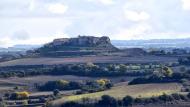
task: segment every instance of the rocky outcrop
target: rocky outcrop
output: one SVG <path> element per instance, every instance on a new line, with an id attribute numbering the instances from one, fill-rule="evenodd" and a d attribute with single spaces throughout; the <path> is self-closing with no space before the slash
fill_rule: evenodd
<path id="1" fill-rule="evenodd" d="M 81 55 L 88 55 L 101 53 L 117 51 L 118 49 L 112 45 L 110 40 L 109 37 L 103 36 L 103 37 L 85 36 L 79 36 L 75 38 L 62 38 L 53 40 L 53 42 L 47 44 L 40 48 L 36 50 L 35 49 L 35 53 L 37 53 L 41 55 L 59 56 Z"/>
<path id="2" fill-rule="evenodd" d="M 51 43 L 46 45 L 58 46 L 62 46 L 60 45 L 65 46 L 74 46 L 81 47 L 79 46 L 86 47 L 92 47 L 102 45 L 111 45 L 111 43 L 109 37 L 104 36 L 102 37 L 85 36 L 84 36 L 80 36 L 77 38 L 64 38 L 56 39 Z"/>

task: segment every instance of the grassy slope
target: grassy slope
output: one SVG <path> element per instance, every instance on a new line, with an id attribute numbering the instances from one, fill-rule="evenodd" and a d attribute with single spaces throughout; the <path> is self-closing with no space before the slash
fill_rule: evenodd
<path id="1" fill-rule="evenodd" d="M 128 86 L 127 83 L 123 83 L 116 86 L 109 90 L 100 92 L 92 93 L 88 94 L 76 95 L 70 96 L 66 96 L 60 99 L 53 102 L 53 104 L 58 105 L 66 101 L 72 101 L 79 100 L 83 98 L 90 98 L 97 99 L 99 98 L 103 95 L 108 95 L 112 96 L 116 98 L 122 98 L 128 95 L 135 97 L 149 97 L 162 95 L 163 93 L 170 94 L 175 93 L 180 91 L 181 87 L 179 84 L 175 83 L 157 84 L 150 84 L 136 85 Z"/>

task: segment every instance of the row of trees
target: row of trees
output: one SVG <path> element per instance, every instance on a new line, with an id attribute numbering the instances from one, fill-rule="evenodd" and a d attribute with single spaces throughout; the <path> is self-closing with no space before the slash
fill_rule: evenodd
<path id="1" fill-rule="evenodd" d="M 162 49 L 158 50 L 149 50 L 149 54 L 156 55 L 180 55 L 189 54 L 189 52 L 187 50 L 183 49 L 174 49 L 171 51 L 169 51 Z"/>
<path id="2" fill-rule="evenodd" d="M 139 84 L 152 83 L 157 83 L 172 82 L 180 82 L 185 79 L 189 79 L 190 77 L 190 72 L 188 71 L 182 70 L 185 72 L 176 72 L 174 73 L 171 68 L 167 67 L 164 67 L 158 71 L 156 71 L 151 75 L 143 77 L 136 78 L 129 82 L 129 85 Z"/>
<path id="3" fill-rule="evenodd" d="M 96 65 L 92 63 L 88 63 L 86 64 L 68 65 L 64 66 L 56 67 L 49 73 L 52 75 L 71 75 L 88 76 L 98 77 L 105 76 L 121 76 L 125 75 L 132 76 L 137 76 L 148 75 L 152 73 L 152 66 L 145 68 L 144 66 L 142 67 L 141 65 L 137 66 L 131 65 L 117 64 L 110 64 L 102 66 Z"/>
<path id="4" fill-rule="evenodd" d="M 0 77 L 11 77 L 15 76 L 22 77 L 40 75 L 69 75 L 88 76 L 98 77 L 103 76 L 121 76 L 125 75 L 130 76 L 139 76 L 148 75 L 152 73 L 153 69 L 158 68 L 162 67 L 161 66 L 156 64 L 148 64 L 144 65 L 140 64 L 133 65 L 119 64 L 105 64 L 99 65 L 91 63 L 86 63 L 88 64 L 77 64 L 61 65 L 43 66 L 44 65 L 38 66 L 20 66 L 8 67 L 0 68 Z"/>
<path id="5" fill-rule="evenodd" d="M 98 79 L 100 80 L 95 80 L 83 82 L 65 81 L 67 80 L 50 81 L 42 85 L 36 87 L 41 91 L 48 91 L 61 90 L 72 90 L 79 89 L 82 91 L 78 92 L 78 94 L 82 93 L 81 94 L 85 92 L 95 92 L 104 90 L 109 89 L 113 86 L 113 85 L 111 81 L 107 79 Z M 54 92 L 56 93 L 58 91 Z"/>
<path id="6" fill-rule="evenodd" d="M 187 58 L 179 58 L 178 60 L 179 64 L 184 65 L 190 65 L 190 57 L 185 57 Z"/>
<path id="7" fill-rule="evenodd" d="M 72 90 L 81 88 L 82 84 L 83 83 L 71 81 L 62 80 L 58 80 L 56 81 L 50 81 L 42 85 L 38 85 L 36 86 L 38 90 L 39 89 L 41 91 L 52 91 L 56 89 L 61 90 Z"/>
<path id="8" fill-rule="evenodd" d="M 103 95 L 99 101 L 94 101 L 96 102 L 89 100 L 91 99 L 83 99 L 83 101 L 79 102 L 67 102 L 61 105 L 63 106 L 60 107 L 126 107 L 134 105 L 139 105 L 137 104 L 141 105 L 141 104 L 145 105 L 151 103 L 158 103 L 159 101 L 159 104 L 162 103 L 176 101 L 181 100 L 185 101 L 189 101 L 190 97 L 190 93 L 187 95 L 176 94 L 168 95 L 164 94 L 160 96 L 156 97 L 146 98 L 134 98 L 130 96 L 127 96 L 120 100 L 116 99 L 115 98 L 108 95 Z"/>

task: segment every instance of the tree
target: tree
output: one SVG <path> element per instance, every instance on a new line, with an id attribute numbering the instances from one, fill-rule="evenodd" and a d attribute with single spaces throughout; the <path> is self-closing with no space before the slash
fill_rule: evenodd
<path id="1" fill-rule="evenodd" d="M 172 69 L 166 66 L 165 65 L 162 69 L 162 72 L 165 77 L 171 77 L 173 73 Z"/>
<path id="2" fill-rule="evenodd" d="M 23 91 L 25 92 L 20 92 L 12 93 L 10 97 L 10 99 L 25 99 L 29 97 L 29 92 Z"/>
<path id="3" fill-rule="evenodd" d="M 189 99 L 190 97 L 190 91 L 187 96 Z"/>
<path id="4" fill-rule="evenodd" d="M 60 91 L 57 89 L 56 88 L 53 92 L 54 97 L 55 96 L 59 95 Z"/>
<path id="5" fill-rule="evenodd" d="M 49 81 L 43 85 L 39 86 L 39 90 L 44 91 L 52 91 L 56 89 L 63 90 L 69 89 L 69 82 L 65 80 L 59 80 L 55 81 Z"/>
<path id="6" fill-rule="evenodd" d="M 87 62 L 86 65 L 87 67 L 92 68 L 90 67 L 95 67 L 96 65 L 95 64 L 91 62 Z"/>
<path id="7" fill-rule="evenodd" d="M 133 104 L 132 103 L 134 102 L 134 100 L 131 96 L 127 96 L 123 98 L 123 102 L 124 106 L 128 106 Z"/>
<path id="8" fill-rule="evenodd" d="M 184 67 L 180 67 L 180 72 L 185 72 L 186 70 L 187 69 L 183 66 Z"/>
<path id="9" fill-rule="evenodd" d="M 164 93 L 164 94 L 158 97 L 160 100 L 165 101 L 165 102 L 174 100 L 175 99 L 171 96 Z"/>
<path id="10" fill-rule="evenodd" d="M 17 86 L 13 88 L 15 89 L 13 90 L 18 90 L 20 88 Z"/>
<path id="11" fill-rule="evenodd" d="M 100 79 L 95 81 L 101 86 L 105 86 L 106 85 L 106 81 L 104 79 Z"/>
<path id="12" fill-rule="evenodd" d="M 95 81 L 102 87 L 105 88 L 110 89 L 113 85 L 111 81 L 107 79 L 100 79 Z"/>
<path id="13" fill-rule="evenodd" d="M 22 104 L 24 105 L 28 105 L 28 101 L 27 100 L 23 100 Z"/>
<path id="14" fill-rule="evenodd" d="M 6 107 L 6 105 L 4 101 L 0 101 L 0 107 Z"/>
<path id="15" fill-rule="evenodd" d="M 123 64 L 120 64 L 119 67 L 119 71 L 123 73 L 125 73 L 127 69 L 127 66 Z"/>
<path id="16" fill-rule="evenodd" d="M 67 102 L 60 106 L 63 107 L 86 107 L 76 102 L 72 102 L 74 101 L 70 102 Z"/>
<path id="17" fill-rule="evenodd" d="M 109 82 L 111 83 L 108 83 L 105 85 L 107 89 L 111 89 L 109 88 L 113 87 L 113 83 Z"/>
<path id="18" fill-rule="evenodd" d="M 110 71 L 115 71 L 116 67 L 115 69 L 115 65 L 111 64 L 107 66 L 107 69 Z"/>
<path id="19" fill-rule="evenodd" d="M 178 93 L 174 93 L 173 95 L 172 93 L 172 97 L 176 100 L 180 100 L 181 98 L 179 94 Z"/>
<path id="20" fill-rule="evenodd" d="M 98 106 L 103 107 L 117 107 L 117 100 L 114 98 L 108 95 L 104 95 L 100 98 L 102 99 L 98 102 Z"/>

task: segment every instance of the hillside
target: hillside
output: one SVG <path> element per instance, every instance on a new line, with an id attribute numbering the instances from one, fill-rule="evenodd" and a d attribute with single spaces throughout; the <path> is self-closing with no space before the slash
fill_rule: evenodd
<path id="1" fill-rule="evenodd" d="M 152 84 L 134 85 L 130 86 L 125 83 L 120 83 L 115 85 L 112 89 L 100 92 L 92 93 L 77 95 L 65 96 L 60 99 L 53 101 L 53 106 L 57 107 L 59 105 L 65 102 L 66 101 L 75 101 L 80 100 L 86 98 L 91 98 L 98 99 L 103 95 L 109 95 L 113 97 L 121 99 L 127 95 L 128 95 L 139 98 L 138 97 L 144 98 L 149 97 L 162 95 L 164 93 L 171 94 L 175 92 L 179 92 L 182 86 L 176 83 L 172 83 L 158 84 Z"/>
<path id="2" fill-rule="evenodd" d="M 106 53 L 117 51 L 118 49 L 112 45 L 110 40 L 109 37 L 104 37 L 106 36 L 101 37 L 85 36 L 79 36 L 76 38 L 64 38 L 56 39 L 49 43 L 44 45 L 44 46 L 33 51 L 29 51 L 30 55 L 32 52 L 32 54 L 42 56 L 70 56 L 75 55 L 73 56 L 88 55 L 94 55 Z"/>

